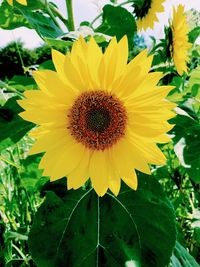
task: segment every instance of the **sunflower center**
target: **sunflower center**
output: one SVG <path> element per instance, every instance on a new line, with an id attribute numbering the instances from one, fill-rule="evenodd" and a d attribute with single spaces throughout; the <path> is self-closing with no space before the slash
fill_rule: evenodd
<path id="1" fill-rule="evenodd" d="M 80 143 L 89 148 L 93 150 L 104 150 L 111 147 L 121 139 L 125 134 L 126 125 L 127 121 L 127 117 L 126 110 L 123 104 L 118 98 L 111 94 L 100 90 L 96 91 L 86 92 L 77 97 L 68 114 L 68 128 L 72 136 Z"/>
<path id="2" fill-rule="evenodd" d="M 152 0 L 142 0 L 144 1 L 140 3 L 140 2 L 136 4 L 134 4 L 134 12 L 137 17 L 138 18 L 142 19 L 144 17 L 148 14 L 149 10 L 150 9 L 152 4 Z"/>
<path id="3" fill-rule="evenodd" d="M 108 110 L 101 108 L 93 109 L 88 112 L 87 123 L 88 129 L 95 132 L 100 132 L 98 133 L 105 131 L 108 127 L 110 123 L 110 114 Z"/>

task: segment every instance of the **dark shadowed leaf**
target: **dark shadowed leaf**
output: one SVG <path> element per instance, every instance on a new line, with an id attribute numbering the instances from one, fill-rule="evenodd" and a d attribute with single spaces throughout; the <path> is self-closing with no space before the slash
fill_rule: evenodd
<path id="1" fill-rule="evenodd" d="M 37 212 L 29 237 L 29 246 L 32 256 L 38 267 L 60 267 L 64 266 L 77 267 L 99 266 L 100 267 L 127 267 L 131 265 L 137 267 L 147 267 L 151 266 L 160 267 L 164 267 L 169 261 L 175 242 L 175 220 L 173 208 L 163 192 L 161 187 L 158 182 L 151 177 L 143 175 L 140 179 L 139 190 L 136 192 L 124 186 L 118 198 L 109 193 L 103 197 L 99 198 L 93 190 L 73 190 L 67 191 L 64 185 L 65 192 L 61 194 L 50 191 L 47 192 L 46 199 Z"/>
<path id="2" fill-rule="evenodd" d="M 18 100 L 18 98 L 17 97 L 13 97 L 8 100 L 7 101 L 4 106 L 0 107 L 0 151 L 5 148 L 10 146 L 18 142 L 34 125 L 34 124 L 23 120 L 18 114 L 24 110 L 17 104 L 16 100 Z"/>

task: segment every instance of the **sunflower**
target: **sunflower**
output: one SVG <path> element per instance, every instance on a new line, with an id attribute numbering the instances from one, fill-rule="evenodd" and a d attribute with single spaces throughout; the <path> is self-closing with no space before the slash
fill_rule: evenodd
<path id="1" fill-rule="evenodd" d="M 148 28 L 154 29 L 154 23 L 159 20 L 158 19 L 156 13 L 159 13 L 164 11 L 163 2 L 166 0 L 143 0 L 143 2 L 139 1 L 137 3 L 137 1 L 133 4 L 134 10 L 134 12 L 137 18 L 137 27 L 140 32 L 142 29 L 145 30 Z"/>
<path id="2" fill-rule="evenodd" d="M 186 16 L 184 13 L 184 6 L 182 5 L 178 5 L 177 10 L 173 7 L 173 16 L 171 29 L 172 33 L 172 54 L 175 66 L 179 75 L 183 75 L 184 72 L 187 72 L 187 65 L 186 65 L 189 59 L 187 54 L 192 45 L 188 42 L 188 30 L 189 32 L 188 25 L 186 20 Z"/>
<path id="3" fill-rule="evenodd" d="M 68 189 L 80 187 L 90 178 L 93 187 L 99 196 L 103 196 L 109 188 L 116 196 L 119 192 L 121 179 L 130 187 L 136 190 L 137 186 L 137 178 L 135 169 L 150 175 L 149 163 L 161 165 L 165 163 L 165 157 L 159 149 L 156 144 L 171 141 L 165 133 L 173 127 L 166 121 L 175 115 L 171 110 L 175 105 L 164 99 L 173 87 L 169 86 L 157 86 L 158 81 L 163 75 L 159 72 L 149 73 L 152 61 L 152 56 L 148 57 L 146 49 L 127 64 L 128 52 L 127 38 L 123 37 L 117 44 L 115 36 L 109 44 L 104 54 L 92 37 L 88 43 L 81 37 L 74 43 L 70 54 L 65 55 L 55 50 L 51 52 L 56 71 L 46 70 L 35 71 L 33 75 L 40 90 L 29 90 L 25 92 L 26 99 L 19 100 L 19 104 L 26 110 L 20 114 L 22 118 L 40 125 L 32 134 L 37 140 L 30 152 L 32 154 L 45 152 L 39 167 L 45 170 L 43 174 L 50 177 L 51 182 L 67 175 Z"/>
<path id="4" fill-rule="evenodd" d="M 27 0 L 15 0 L 22 5 L 27 5 Z M 13 5 L 13 0 L 8 0 L 6 1 L 10 4 L 8 5 Z"/>

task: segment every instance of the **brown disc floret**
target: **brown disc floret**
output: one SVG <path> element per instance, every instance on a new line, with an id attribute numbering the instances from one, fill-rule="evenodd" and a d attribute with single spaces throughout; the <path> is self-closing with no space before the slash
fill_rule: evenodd
<path id="1" fill-rule="evenodd" d="M 107 92 L 99 90 L 100 91 L 91 91 L 85 92 L 78 96 L 68 113 L 68 128 L 72 136 L 80 143 L 81 143 L 88 148 L 94 150 L 104 150 L 113 146 L 119 140 L 125 135 L 125 131 L 127 122 L 127 117 L 126 110 L 122 102 L 115 96 Z"/>

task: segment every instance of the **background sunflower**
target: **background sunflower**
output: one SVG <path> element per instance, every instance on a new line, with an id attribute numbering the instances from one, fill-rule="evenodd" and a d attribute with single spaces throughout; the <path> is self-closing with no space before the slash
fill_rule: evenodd
<path id="1" fill-rule="evenodd" d="M 176 10 L 174 6 L 173 9 L 173 16 L 171 29 L 172 31 L 172 53 L 175 66 L 179 75 L 183 75 L 184 72 L 187 72 L 187 63 L 189 60 L 188 54 L 188 50 L 192 47 L 192 44 L 190 44 L 188 38 L 188 34 L 189 30 L 187 21 L 186 16 L 184 12 L 184 7 L 183 5 L 179 5 Z"/>
<path id="2" fill-rule="evenodd" d="M 137 27 L 139 31 L 148 29 L 149 28 L 153 29 L 154 27 L 155 22 L 158 22 L 157 13 L 164 12 L 163 2 L 164 4 L 165 0 L 164 0 L 149 0 L 145 1 L 135 1 L 133 5 L 134 9 L 134 12 L 137 18 Z"/>
<path id="3" fill-rule="evenodd" d="M 27 3 L 27 0 L 15 0 L 22 5 L 25 5 L 26 7 Z M 7 2 L 11 5 L 13 5 L 13 0 L 7 0 Z"/>

